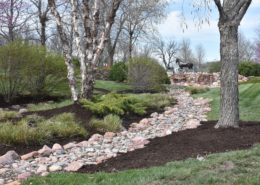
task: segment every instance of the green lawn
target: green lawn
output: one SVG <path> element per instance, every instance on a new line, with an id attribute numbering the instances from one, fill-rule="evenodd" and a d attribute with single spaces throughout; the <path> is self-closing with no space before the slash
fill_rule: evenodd
<path id="1" fill-rule="evenodd" d="M 132 170 L 116 173 L 108 174 L 110 173 L 84 174 L 71 174 L 67 173 L 57 174 L 52 174 L 46 177 L 36 177 L 29 180 L 22 185 L 168 185 L 172 184 L 181 185 L 245 185 L 258 185 L 260 182 L 260 143 L 251 149 L 218 154 L 214 154 L 207 156 L 206 160 L 202 161 L 199 161 L 195 159 L 190 159 L 183 161 L 179 161 L 166 164 L 165 166 L 139 170 Z"/>
<path id="2" fill-rule="evenodd" d="M 248 121 L 259 121 L 260 119 L 260 84 L 258 83 L 251 83 L 249 84 L 241 84 L 239 88 L 240 94 L 240 116 L 241 120 Z M 219 88 L 215 88 L 203 93 L 199 94 L 195 94 L 194 97 L 203 97 L 213 99 L 211 103 L 212 110 L 208 115 L 208 119 L 211 120 L 216 120 L 218 119 L 219 111 L 219 104 L 220 100 L 219 93 L 220 95 L 220 90 Z"/>
<path id="3" fill-rule="evenodd" d="M 128 90 L 132 88 L 127 84 L 125 83 L 121 83 L 113 81 L 112 81 L 96 80 L 95 84 L 95 88 L 97 88 L 104 89 L 110 91 L 119 91 Z"/>

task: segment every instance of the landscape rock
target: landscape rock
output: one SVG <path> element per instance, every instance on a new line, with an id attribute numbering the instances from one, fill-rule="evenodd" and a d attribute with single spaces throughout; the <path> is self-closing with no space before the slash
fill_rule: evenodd
<path id="1" fill-rule="evenodd" d="M 18 181 L 22 182 L 28 179 L 31 175 L 32 174 L 28 172 L 24 172 L 26 173 L 19 174 L 17 178 L 18 180 Z"/>
<path id="2" fill-rule="evenodd" d="M 113 138 L 116 134 L 112 132 L 106 132 L 104 135 L 105 140 L 106 139 Z"/>
<path id="3" fill-rule="evenodd" d="M 24 108 L 20 108 L 22 109 L 19 109 L 18 113 L 21 114 L 27 113 L 28 111 L 28 109 Z"/>
<path id="4" fill-rule="evenodd" d="M 63 170 L 61 169 L 63 168 L 59 165 L 53 165 L 49 167 L 49 171 L 51 172 L 55 172 Z"/>
<path id="5" fill-rule="evenodd" d="M 52 149 L 50 148 L 46 145 L 44 145 L 43 148 L 38 151 L 39 155 L 43 156 L 46 157 L 44 156 L 48 156 L 52 153 Z"/>
<path id="6" fill-rule="evenodd" d="M 69 143 L 65 145 L 62 147 L 66 150 L 76 147 L 78 146 L 74 143 Z"/>
<path id="7" fill-rule="evenodd" d="M 14 163 L 16 159 L 17 160 L 21 158 L 20 157 L 15 151 L 8 151 L 6 154 L 0 157 L 0 167 L 6 165 Z"/>
<path id="8" fill-rule="evenodd" d="M 185 126 L 185 129 L 192 129 L 196 128 L 200 125 L 200 121 L 196 119 L 191 119 L 189 120 L 188 120 Z"/>
<path id="9" fill-rule="evenodd" d="M 52 150 L 52 151 L 56 152 L 55 151 L 63 150 L 63 147 L 59 144 L 57 143 L 53 145 Z"/>
<path id="10" fill-rule="evenodd" d="M 36 151 L 32 151 L 34 152 L 31 152 L 27 154 L 21 156 L 21 159 L 24 160 L 28 160 L 33 158 L 39 155 L 40 154 Z"/>
<path id="11" fill-rule="evenodd" d="M 4 185 L 20 185 L 22 183 L 18 181 L 13 181 Z"/>
<path id="12" fill-rule="evenodd" d="M 65 171 L 74 172 L 78 171 L 81 167 L 83 167 L 84 164 L 81 162 L 75 161 L 71 163 L 65 168 Z"/>
<path id="13" fill-rule="evenodd" d="M 48 171 L 48 169 L 46 165 L 40 165 L 36 172 L 37 174 L 41 174 Z"/>
<path id="14" fill-rule="evenodd" d="M 2 180 L 0 177 L 0 185 L 4 185 L 4 181 L 5 182 L 3 178 Z"/>

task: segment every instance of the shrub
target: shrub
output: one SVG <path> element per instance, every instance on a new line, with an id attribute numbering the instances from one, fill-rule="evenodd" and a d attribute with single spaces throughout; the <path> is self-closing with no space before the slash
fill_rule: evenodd
<path id="1" fill-rule="evenodd" d="M 35 95 L 39 95 L 43 94 L 46 89 L 46 87 L 48 84 L 48 88 L 55 87 L 59 83 L 60 83 L 59 79 L 65 79 L 66 73 L 66 67 L 62 57 L 57 55 L 52 54 L 46 51 L 45 47 L 30 44 L 18 41 L 16 41 L 9 44 L 0 47 L 0 94 L 4 96 L 5 101 L 9 102 L 16 96 L 23 93 Z M 46 82 L 47 76 L 49 79 L 48 83 L 46 86 Z M 54 80 L 51 81 L 49 76 L 52 76 Z"/>
<path id="2" fill-rule="evenodd" d="M 123 115 L 129 113 L 133 113 L 141 115 L 145 114 L 147 109 L 151 108 L 152 109 L 158 109 L 163 107 L 168 106 L 175 102 L 175 100 L 171 97 L 167 95 L 163 94 L 137 94 L 139 95 L 131 94 L 116 94 L 112 93 L 110 94 L 104 95 L 95 99 L 91 101 L 87 100 L 84 99 L 80 101 L 83 107 L 87 108 L 93 112 L 98 115 L 103 116 L 110 114 Z"/>
<path id="3" fill-rule="evenodd" d="M 62 137 L 85 136 L 87 133 L 83 127 L 76 123 L 74 115 L 70 113 L 66 113 L 59 115 L 46 120 L 43 118 L 35 115 L 29 116 L 19 121 L 18 123 L 14 124 L 10 122 L 0 123 L 0 139 L 2 143 L 9 144 L 41 144 L 49 141 L 55 137 Z"/>
<path id="4" fill-rule="evenodd" d="M 143 101 L 141 101 L 134 97 L 125 95 L 110 93 L 111 94 L 104 95 L 96 98 L 91 101 L 84 99 L 83 98 L 80 102 L 82 105 L 84 107 L 101 116 L 104 116 L 110 114 L 123 115 L 129 112 L 132 112 L 141 115 L 145 113 L 145 108 L 142 102 Z"/>
<path id="5" fill-rule="evenodd" d="M 119 116 L 111 114 L 108 115 L 103 118 L 105 119 L 92 119 L 90 122 L 91 127 L 95 128 L 97 131 L 105 133 L 106 132 L 117 132 L 121 130 L 122 130 L 123 126 L 122 125 L 122 121 Z"/>
<path id="6" fill-rule="evenodd" d="M 208 69 L 210 73 L 220 72 L 221 68 L 221 62 L 217 61 L 216 62 L 212 62 L 207 65 L 209 65 L 209 69 Z"/>
<path id="7" fill-rule="evenodd" d="M 191 92 L 189 93 L 193 95 L 194 94 L 199 94 L 204 93 L 210 90 L 208 89 L 210 88 L 196 87 L 186 87 L 186 90 L 189 92 Z"/>
<path id="8" fill-rule="evenodd" d="M 239 64 L 239 74 L 243 75 L 244 76 L 260 76 L 260 64 L 255 63 L 251 62 L 243 62 Z"/>
<path id="9" fill-rule="evenodd" d="M 169 83 L 169 79 L 167 75 L 166 70 L 154 59 L 146 57 L 137 57 L 135 58 L 134 58 L 129 61 L 128 74 L 128 80 L 131 85 L 137 90 L 145 91 L 150 90 L 156 90 L 156 91 L 164 89 L 164 85 L 163 87 L 162 84 Z"/>
<path id="10" fill-rule="evenodd" d="M 127 78 L 127 70 L 128 72 L 127 65 L 123 62 L 119 62 L 115 64 L 114 64 L 111 69 L 110 71 L 109 78 L 110 80 L 115 81 L 122 82 L 126 80 Z"/>

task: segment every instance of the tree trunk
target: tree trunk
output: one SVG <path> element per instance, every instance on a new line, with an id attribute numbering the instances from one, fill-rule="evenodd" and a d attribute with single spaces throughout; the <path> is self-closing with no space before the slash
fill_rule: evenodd
<path id="1" fill-rule="evenodd" d="M 71 91 L 72 99 L 75 102 L 79 101 L 78 100 L 78 94 L 76 88 L 76 83 L 74 67 L 72 61 L 72 59 L 69 54 L 64 53 L 64 57 L 67 68 L 68 73 L 67 74 L 67 78 L 69 82 L 69 86 Z"/>
<path id="2" fill-rule="evenodd" d="M 41 33 L 40 37 L 41 41 L 41 45 L 44 46 L 46 45 L 46 20 L 43 16 L 42 19 L 40 16 L 41 28 Z"/>
<path id="3" fill-rule="evenodd" d="M 238 79 L 238 25 L 229 25 L 230 22 L 226 22 L 221 24 L 219 24 L 219 28 L 221 40 L 220 42 L 221 64 L 221 89 L 220 112 L 220 118 L 215 128 L 224 127 L 222 128 L 233 127 L 238 127 L 239 119 L 239 102 Z"/>
<path id="4" fill-rule="evenodd" d="M 84 98 L 88 99 L 92 98 L 94 88 L 95 76 L 95 72 L 90 66 L 86 71 L 85 75 L 82 75 L 81 93 L 81 97 Z"/>

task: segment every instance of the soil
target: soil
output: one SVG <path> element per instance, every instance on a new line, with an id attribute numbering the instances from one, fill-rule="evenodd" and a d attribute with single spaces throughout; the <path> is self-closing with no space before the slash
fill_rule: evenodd
<path id="1" fill-rule="evenodd" d="M 252 147 L 253 144 L 260 142 L 260 122 L 240 122 L 240 128 L 217 129 L 213 128 L 216 123 L 214 120 L 209 122 L 203 122 L 201 126 L 196 129 L 181 131 L 165 137 L 153 139 L 145 148 L 124 154 L 118 156 L 98 165 L 91 165 L 82 167 L 78 172 L 83 173 L 108 172 L 113 172 L 131 169 L 144 168 L 163 165 L 171 161 L 180 160 L 197 157 L 199 155 L 204 156 L 211 153 L 227 152 L 233 150 L 246 149 Z"/>
<path id="2" fill-rule="evenodd" d="M 0 107 L 3 108 L 8 108 L 12 106 L 13 105 L 21 105 L 21 106 L 32 103 L 33 104 L 35 104 L 43 102 L 52 101 L 56 101 L 54 102 L 60 101 L 66 97 L 56 96 L 51 96 L 47 95 L 41 96 L 30 96 L 20 95 L 18 96 L 11 101 L 13 102 L 5 102 L 4 98 L 1 95 L 0 98 Z"/>

